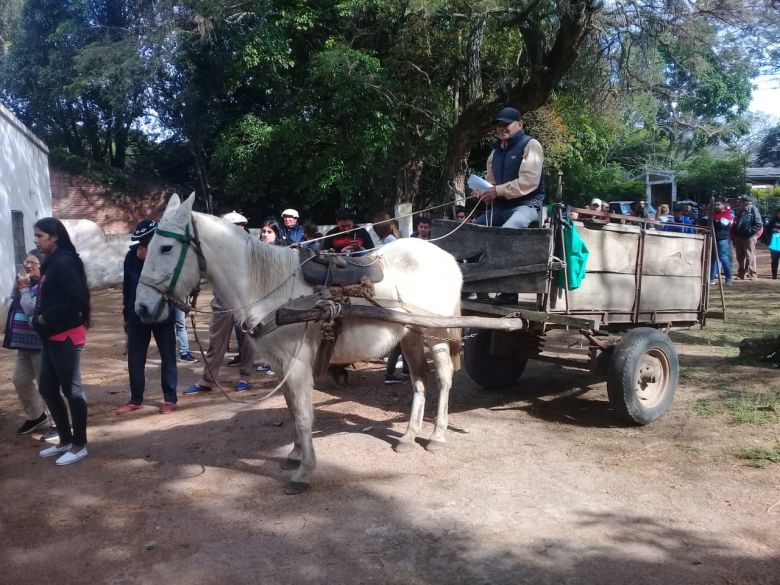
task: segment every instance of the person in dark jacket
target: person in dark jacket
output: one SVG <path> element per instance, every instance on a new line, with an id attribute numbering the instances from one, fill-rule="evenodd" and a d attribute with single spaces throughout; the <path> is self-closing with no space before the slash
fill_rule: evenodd
<path id="1" fill-rule="evenodd" d="M 90 324 L 90 295 L 83 263 L 76 250 L 64 225 L 57 219 L 49 217 L 40 220 L 34 224 L 34 236 L 36 247 L 47 256 L 41 268 L 42 274 L 32 324 L 42 341 L 41 367 L 39 378 L 39 390 L 56 425 L 60 442 L 39 452 L 42 457 L 59 456 L 56 461 L 57 465 L 68 465 L 87 457 L 87 404 L 81 383 L 80 363 L 82 350 L 86 340 L 86 331 Z M 66 406 L 63 396 L 68 400 Z"/>
<path id="2" fill-rule="evenodd" d="M 756 256 L 755 249 L 757 240 L 763 229 L 763 223 L 760 213 L 747 195 L 739 196 L 739 206 L 734 223 L 732 232 L 737 260 L 737 275 L 739 279 L 753 280 L 757 277 Z"/>
<path id="3" fill-rule="evenodd" d="M 780 208 L 778 208 L 765 227 L 765 241 L 768 247 L 771 245 L 774 234 L 780 234 Z M 771 267 L 772 279 L 778 279 L 778 265 L 780 262 L 780 251 L 777 251 L 770 249 L 771 259 Z"/>
<path id="4" fill-rule="evenodd" d="M 710 276 L 711 284 L 715 284 L 718 273 L 718 262 L 720 262 L 720 269 L 726 280 L 726 286 L 732 286 L 733 282 L 730 243 L 730 231 L 733 220 L 730 210 L 725 209 L 724 199 L 716 199 L 714 203 L 714 207 L 712 211 L 712 222 L 715 242 L 715 246 L 713 252 L 714 257 L 711 263 L 711 267 Z"/>
<path id="5" fill-rule="evenodd" d="M 487 161 L 487 181 L 494 186 L 483 192 L 475 192 L 489 207 L 474 223 L 478 225 L 490 225 L 511 228 L 526 228 L 533 222 L 538 221 L 540 209 L 544 203 L 545 193 L 543 174 L 544 153 L 542 147 L 538 141 L 525 134 L 521 114 L 516 108 L 506 107 L 499 112 L 495 119 L 497 140 Z"/>
<path id="6" fill-rule="evenodd" d="M 124 261 L 123 296 L 123 313 L 125 330 L 127 334 L 127 354 L 130 390 L 131 395 L 129 402 L 117 409 L 117 415 L 126 414 L 143 408 L 145 385 L 145 368 L 149 345 L 153 335 L 159 351 L 161 362 L 161 383 L 164 401 L 160 408 L 161 414 L 167 414 L 173 411 L 177 405 L 176 386 L 177 382 L 175 312 L 170 305 L 168 320 L 147 325 L 141 321 L 134 309 L 137 289 L 149 245 L 158 224 L 152 220 L 142 220 L 137 225 L 130 239 L 137 244 L 131 246 Z"/>
<path id="7" fill-rule="evenodd" d="M 339 209 L 336 214 L 336 220 L 337 226 L 328 231 L 325 238 L 322 242 L 320 249 L 324 251 L 331 250 L 352 255 L 358 255 L 374 248 L 374 244 L 370 235 L 365 228 L 354 226 L 354 215 L 351 210 L 345 209 Z"/>
<path id="8" fill-rule="evenodd" d="M 279 245 L 287 245 L 304 241 L 304 234 L 303 227 L 299 223 L 299 214 L 297 210 L 289 208 L 283 211 L 281 215 L 282 219 L 281 225 L 279 225 L 280 239 Z"/>

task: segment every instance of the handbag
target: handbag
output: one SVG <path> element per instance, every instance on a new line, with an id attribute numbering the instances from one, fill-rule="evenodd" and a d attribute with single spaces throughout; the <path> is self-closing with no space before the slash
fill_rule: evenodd
<path id="1" fill-rule="evenodd" d="M 9 311 L 6 323 L 5 335 L 2 346 L 8 349 L 23 350 L 40 350 L 42 346 L 40 337 L 32 327 L 26 314 L 22 309 L 17 298 L 12 305 Z"/>
<path id="2" fill-rule="evenodd" d="M 780 233 L 776 232 L 773 232 L 771 238 L 769 245 L 769 250 L 776 252 L 780 252 Z"/>

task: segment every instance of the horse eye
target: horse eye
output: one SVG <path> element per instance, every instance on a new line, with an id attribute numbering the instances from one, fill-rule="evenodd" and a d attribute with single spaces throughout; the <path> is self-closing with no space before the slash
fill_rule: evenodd
<path id="1" fill-rule="evenodd" d="M 173 246 L 171 245 L 164 245 L 166 246 L 162 246 L 160 250 L 162 254 L 166 254 L 170 252 L 172 250 Z"/>

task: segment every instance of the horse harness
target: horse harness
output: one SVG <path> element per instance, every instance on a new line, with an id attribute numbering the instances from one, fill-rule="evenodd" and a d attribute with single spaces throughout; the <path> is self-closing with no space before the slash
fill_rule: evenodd
<path id="1" fill-rule="evenodd" d="M 149 282 L 142 277 L 139 282 L 159 292 L 164 299 L 169 300 L 176 306 L 183 310 L 188 310 L 195 303 L 180 302 L 173 295 L 184 265 L 188 251 L 192 249 L 196 253 L 200 274 L 205 273 L 207 267 L 205 258 L 203 254 L 198 235 L 196 222 L 193 217 L 191 221 L 193 235 L 190 234 L 190 223 L 186 226 L 183 234 L 160 229 L 159 227 L 154 231 L 159 236 L 173 239 L 183 244 L 180 249 L 179 256 L 168 286 L 163 290 L 155 283 Z M 200 281 L 190 296 L 196 298 L 200 290 Z"/>

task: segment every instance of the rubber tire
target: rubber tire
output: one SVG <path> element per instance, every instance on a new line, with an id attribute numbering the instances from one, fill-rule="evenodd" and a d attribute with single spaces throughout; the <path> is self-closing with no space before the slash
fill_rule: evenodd
<path id="1" fill-rule="evenodd" d="M 679 374 L 679 365 L 678 356 L 674 344 L 666 334 L 654 328 L 640 327 L 630 331 L 616 344 L 611 356 L 607 378 L 607 387 L 610 404 L 621 418 L 633 424 L 644 425 L 659 419 L 669 407 L 676 392 Z M 636 394 L 635 379 L 641 356 L 651 349 L 659 350 L 665 354 L 669 364 L 669 381 L 665 392 L 655 406 L 649 407 L 645 406 Z"/>
<path id="2" fill-rule="evenodd" d="M 490 349 L 491 331 L 479 331 L 475 337 L 467 338 L 464 343 L 465 368 L 473 381 L 487 391 L 496 391 L 515 385 L 526 367 L 527 359 L 523 358 L 509 358 L 489 354 Z M 467 328 L 464 332 L 468 336 L 476 331 Z"/>

